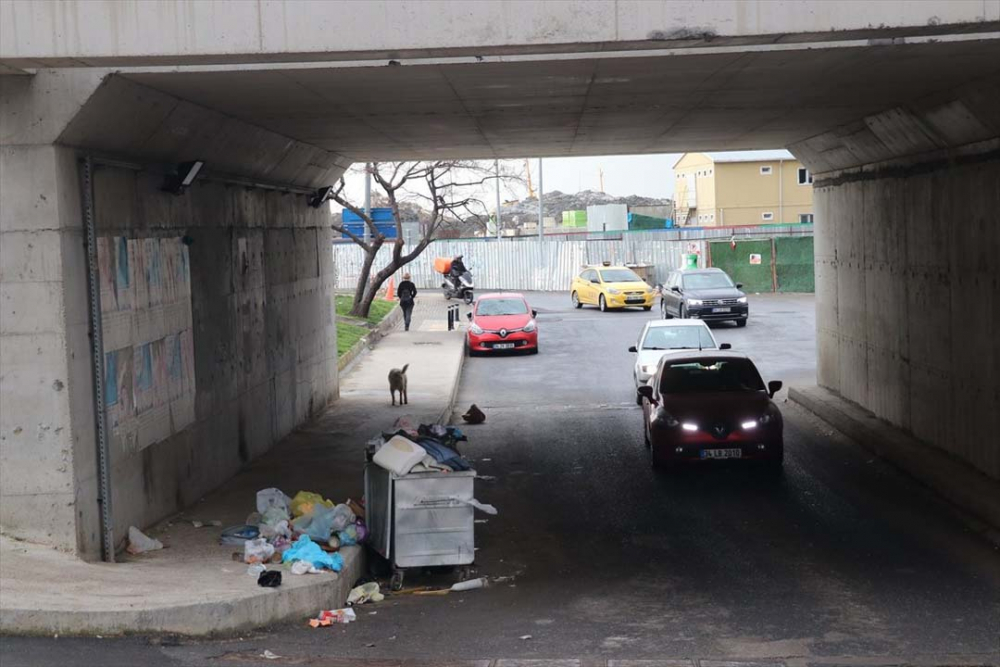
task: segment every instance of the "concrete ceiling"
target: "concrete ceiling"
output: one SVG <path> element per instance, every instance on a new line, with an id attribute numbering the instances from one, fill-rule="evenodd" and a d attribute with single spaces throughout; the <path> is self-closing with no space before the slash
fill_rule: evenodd
<path id="1" fill-rule="evenodd" d="M 476 158 L 651 153 L 786 147 L 871 115 L 976 81 L 995 84 L 1000 77 L 1000 39 L 976 41 L 816 49 L 728 51 L 695 55 L 589 56 L 509 62 L 473 62 L 363 66 L 279 66 L 244 69 L 130 72 L 123 75 L 134 81 L 356 161 L 450 157 Z"/>

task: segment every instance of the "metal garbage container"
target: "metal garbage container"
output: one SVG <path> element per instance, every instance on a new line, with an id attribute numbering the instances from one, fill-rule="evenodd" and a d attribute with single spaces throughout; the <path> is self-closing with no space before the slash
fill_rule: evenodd
<path id="1" fill-rule="evenodd" d="M 421 472 L 399 476 L 373 463 L 365 466 L 366 521 L 369 531 L 368 545 L 389 562 L 394 570 L 390 586 L 394 590 L 401 589 L 405 568 L 437 566 L 459 566 L 459 579 L 470 579 L 475 558 L 474 523 L 474 470 L 450 472 Z"/>

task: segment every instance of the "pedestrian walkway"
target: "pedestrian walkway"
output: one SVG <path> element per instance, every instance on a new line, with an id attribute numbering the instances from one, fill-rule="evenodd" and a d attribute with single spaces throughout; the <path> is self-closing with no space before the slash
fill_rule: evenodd
<path id="1" fill-rule="evenodd" d="M 318 418 L 302 426 L 220 488 L 182 513 L 145 532 L 163 542 L 166 548 L 138 556 L 124 556 L 122 564 L 88 563 L 48 548 L 0 537 L 0 627 L 5 633 L 112 634 L 126 632 L 160 632 L 199 635 L 222 633 L 313 615 L 319 610 L 340 606 L 365 567 L 361 548 L 344 548 L 345 567 L 339 577 L 330 573 L 296 576 L 286 570 L 280 589 L 259 588 L 245 565 L 230 558 L 235 548 L 218 546 L 219 527 L 194 528 L 190 520 L 221 521 L 224 526 L 242 524 L 255 507 L 256 490 L 276 486 L 290 495 L 305 489 L 339 501 L 363 497 L 363 444 L 406 413 L 423 422 L 437 421 L 451 409 L 464 358 L 462 332 L 446 330 L 448 304 L 440 294 L 420 294 L 410 332 L 403 332 L 401 324 L 341 376 L 340 398 Z M 408 364 L 409 406 L 391 407 L 387 380 L 388 370 Z"/>

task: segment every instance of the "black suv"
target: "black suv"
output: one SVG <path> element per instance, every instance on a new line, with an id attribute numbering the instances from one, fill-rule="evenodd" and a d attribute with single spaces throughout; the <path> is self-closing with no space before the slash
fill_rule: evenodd
<path id="1" fill-rule="evenodd" d="M 733 282 L 725 272 L 718 268 L 675 270 L 670 273 L 666 282 L 661 288 L 661 313 L 666 320 L 673 317 L 702 319 L 706 321 L 734 321 L 740 327 L 746 326 L 748 316 L 748 306 L 746 294 L 741 291 L 742 284 Z"/>

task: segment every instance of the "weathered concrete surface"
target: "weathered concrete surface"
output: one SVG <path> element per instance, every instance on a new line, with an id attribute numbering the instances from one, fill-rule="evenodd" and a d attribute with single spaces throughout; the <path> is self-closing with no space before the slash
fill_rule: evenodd
<path id="1" fill-rule="evenodd" d="M 283 584 L 279 589 L 261 589 L 246 572 L 246 565 L 229 560 L 236 548 L 217 545 L 220 528 L 190 526 L 190 520 L 221 520 L 224 526 L 242 524 L 255 507 L 256 490 L 277 486 L 290 495 L 306 489 L 338 501 L 363 497 L 364 442 L 386 429 L 401 415 L 410 414 L 421 423 L 431 422 L 450 410 L 463 359 L 463 333 L 444 331 L 445 303 L 440 295 L 419 296 L 410 333 L 395 329 L 357 363 L 344 380 L 341 399 L 321 415 L 285 437 L 281 443 L 246 466 L 228 483 L 146 532 L 164 543 L 167 549 L 127 558 L 119 564 L 89 563 L 38 545 L 0 537 L 0 626 L 5 634 L 108 634 L 161 632 L 194 635 L 224 634 L 283 621 L 302 623 L 319 610 L 342 606 L 350 587 L 365 571 L 361 549 L 346 549 L 346 568 L 339 578 L 329 574 L 294 576 L 284 567 Z M 386 376 L 389 369 L 410 363 L 409 406 L 390 408 Z M 212 445 L 203 441 L 202 450 L 212 450 Z"/>
<path id="2" fill-rule="evenodd" d="M 591 0 L 587 2 L 535 2 L 530 0 L 462 2 L 457 0 L 415 1 L 388 0 L 311 2 L 299 0 L 259 3 L 211 0 L 148 2 L 137 0 L 48 3 L 17 0 L 0 5 L 0 63 L 12 69 L 44 67 L 117 66 L 154 63 L 167 65 L 432 56 L 455 54 L 506 54 L 543 51 L 560 52 L 700 44 L 749 44 L 799 40 L 846 39 L 872 33 L 892 38 L 900 28 L 932 33 L 966 29 L 1000 19 L 1000 3 L 995 0 L 952 0 L 946 3 L 916 3 L 897 0 L 868 3 L 843 3 L 752 0 L 725 0 L 709 3 L 692 0 Z"/>
<path id="3" fill-rule="evenodd" d="M 1000 155 L 996 142 L 987 142 L 974 149 L 953 150 L 945 160 L 903 160 L 821 175 L 815 182 L 816 215 L 815 234 L 818 370 L 818 383 L 921 440 L 960 458 L 994 479 L 1000 479 L 1000 356 L 993 336 L 1000 328 L 1000 229 L 994 220 L 1000 207 Z"/>

